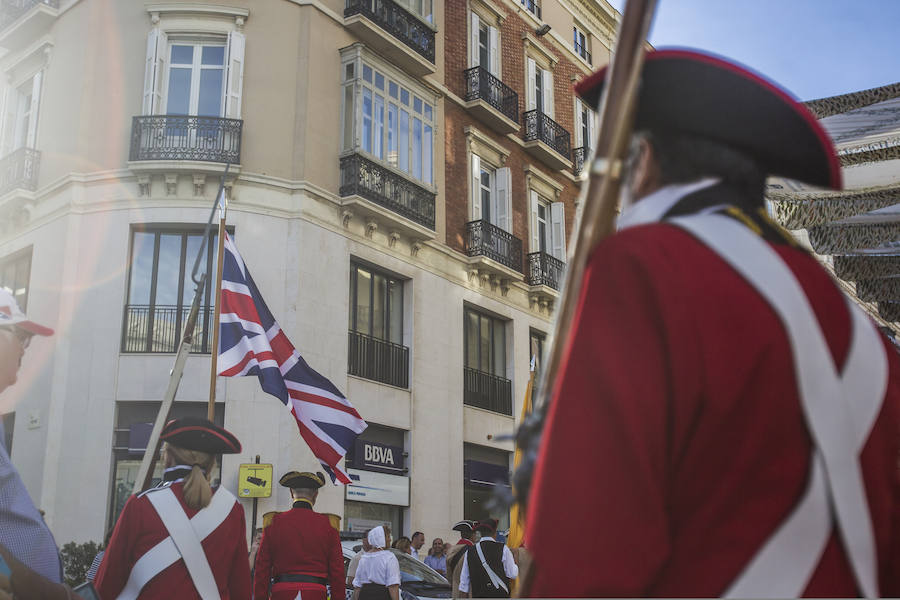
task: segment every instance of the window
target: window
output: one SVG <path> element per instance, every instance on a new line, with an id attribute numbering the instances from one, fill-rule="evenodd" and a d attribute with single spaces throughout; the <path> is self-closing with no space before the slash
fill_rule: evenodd
<path id="1" fill-rule="evenodd" d="M 414 15 L 429 23 L 433 23 L 433 0 L 395 0 L 398 4 Z"/>
<path id="2" fill-rule="evenodd" d="M 541 13 L 541 9 L 540 0 L 520 0 L 521 3 L 525 8 L 539 19 L 542 19 Z"/>
<path id="3" fill-rule="evenodd" d="M 587 149 L 595 142 L 594 136 L 595 134 L 595 113 L 589 106 L 580 99 L 575 99 L 576 113 L 576 147 L 583 147 Z"/>
<path id="4" fill-rule="evenodd" d="M 575 53 L 583 59 L 589 64 L 592 64 L 592 59 L 589 47 L 590 36 L 583 31 L 578 25 L 573 26 L 574 46 Z"/>
<path id="5" fill-rule="evenodd" d="M 565 208 L 563 202 L 551 202 L 534 190 L 531 190 L 531 252 L 540 252 L 549 254 L 562 261 L 566 259 L 565 220 Z"/>
<path id="6" fill-rule="evenodd" d="M 472 172 L 471 191 L 471 214 L 472 220 L 484 220 L 506 231 L 510 231 L 511 227 L 510 211 L 510 171 L 509 167 L 495 168 L 488 162 L 474 152 L 471 156 Z"/>
<path id="7" fill-rule="evenodd" d="M 140 226 L 133 229 L 132 236 L 130 274 L 122 338 L 122 352 L 142 352 L 175 353 L 180 343 L 183 327 L 190 311 L 195 289 L 191 276 L 194 261 L 202 245 L 203 229 L 166 226 Z M 200 263 L 200 271 L 210 274 L 205 283 L 194 335 L 192 352 L 210 353 L 214 301 L 211 297 L 213 275 L 216 271 L 217 235 L 213 231 Z"/>
<path id="8" fill-rule="evenodd" d="M 544 358 L 544 350 L 546 339 L 546 334 L 534 329 L 529 329 L 529 336 L 530 350 L 529 355 L 535 362 L 535 368 L 536 380 Z"/>
<path id="9" fill-rule="evenodd" d="M 470 67 L 481 66 L 496 77 L 500 79 L 500 58 L 499 31 L 497 27 L 492 26 L 487 19 L 475 12 L 470 12 L 470 30 L 471 34 L 470 49 Z"/>
<path id="10" fill-rule="evenodd" d="M 361 151 L 370 157 L 387 164 L 426 184 L 433 184 L 433 162 L 435 115 L 435 99 L 374 64 L 356 55 L 341 68 L 344 76 L 342 123 L 343 151 Z"/>
<path id="11" fill-rule="evenodd" d="M 507 510 L 498 515 L 492 501 L 497 486 L 508 488 L 510 483 L 510 453 L 505 451 L 473 444 L 464 444 L 464 518 L 475 521 L 490 518 L 499 518 L 498 531 L 506 531 L 509 527 L 509 514 Z"/>
<path id="12" fill-rule="evenodd" d="M 0 287 L 13 295 L 17 303 L 23 312 L 27 311 L 28 291 L 29 287 L 32 256 L 32 246 L 14 253 L 0 260 Z"/>
<path id="13" fill-rule="evenodd" d="M 532 58 L 528 57 L 526 61 L 527 74 L 526 87 L 526 96 L 527 110 L 536 110 L 552 118 L 554 117 L 553 82 L 552 72 L 541 66 Z"/>
<path id="14" fill-rule="evenodd" d="M 465 367 L 501 377 L 506 377 L 505 330 L 505 322 L 500 319 L 466 308 L 465 313 Z"/>
<path id="15" fill-rule="evenodd" d="M 35 148 L 38 116 L 38 112 L 42 75 L 41 71 L 12 88 L 8 89 L 7 94 L 4 143 L 4 153 L 8 153 L 24 147 Z"/>

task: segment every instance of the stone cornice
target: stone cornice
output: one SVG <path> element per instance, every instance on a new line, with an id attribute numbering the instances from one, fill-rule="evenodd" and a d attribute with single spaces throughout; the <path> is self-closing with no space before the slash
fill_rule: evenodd
<path id="1" fill-rule="evenodd" d="M 768 193 L 767 197 L 773 204 L 776 219 L 785 227 L 792 230 L 824 225 L 836 221 L 863 214 L 900 203 L 900 185 L 849 192 L 826 192 L 813 197 L 799 198 L 789 193 Z"/>
<path id="2" fill-rule="evenodd" d="M 900 97 L 900 82 L 860 91 L 805 102 L 806 107 L 819 119 L 838 114 L 844 113 L 895 98 Z"/>

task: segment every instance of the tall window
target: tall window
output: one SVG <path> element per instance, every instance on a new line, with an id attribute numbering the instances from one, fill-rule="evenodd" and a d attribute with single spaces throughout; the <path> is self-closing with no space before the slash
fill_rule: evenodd
<path id="1" fill-rule="evenodd" d="M 573 28 L 574 42 L 574 49 L 576 54 L 590 64 L 592 64 L 592 59 L 588 45 L 589 45 L 589 36 L 576 24 Z"/>
<path id="2" fill-rule="evenodd" d="M 181 42 L 173 42 L 170 47 L 170 56 L 166 108 L 166 114 L 219 117 L 223 115 L 224 97 L 225 46 L 224 42 L 218 44 Z"/>
<path id="3" fill-rule="evenodd" d="M 500 377 L 506 377 L 505 324 L 503 320 L 466 308 L 465 313 L 465 367 Z"/>
<path id="4" fill-rule="evenodd" d="M 553 81 L 552 72 L 539 64 L 532 58 L 528 57 L 526 61 L 527 78 L 526 95 L 527 110 L 535 110 L 554 118 Z"/>
<path id="5" fill-rule="evenodd" d="M 194 262 L 202 244 L 203 230 L 198 228 L 158 227 L 143 227 L 133 229 L 132 238 L 130 276 L 127 302 L 125 309 L 122 352 L 150 352 L 175 353 L 181 340 L 182 331 L 190 310 L 195 288 L 191 275 Z M 210 353 L 214 300 L 211 281 L 216 270 L 217 235 L 212 234 L 202 256 L 199 271 L 210 274 L 202 291 L 201 303 L 195 330 L 192 352 Z"/>
<path id="6" fill-rule="evenodd" d="M 550 203 L 540 197 L 538 198 L 537 215 L 539 246 L 538 251 L 546 253 L 551 246 L 550 236 L 551 230 L 549 221 L 550 217 Z"/>
<path id="7" fill-rule="evenodd" d="M 541 12 L 541 7 L 540 0 L 520 0 L 521 3 L 525 8 L 539 19 L 542 19 Z"/>
<path id="8" fill-rule="evenodd" d="M 23 147 L 35 148 L 36 142 L 36 134 L 40 91 L 41 87 L 42 71 L 34 75 L 15 87 L 8 90 L 6 112 L 4 128 L 4 152 L 8 153 Z"/>
<path id="9" fill-rule="evenodd" d="M 477 154 L 472 153 L 470 158 L 472 170 L 471 189 L 471 214 L 472 220 L 484 220 L 506 231 L 510 231 L 511 225 L 509 216 L 511 211 L 510 181 L 510 171 L 509 167 L 496 168 Z"/>
<path id="10" fill-rule="evenodd" d="M 530 329 L 529 332 L 530 354 L 530 358 L 535 360 L 535 368 L 536 378 L 540 370 L 544 357 L 544 350 L 546 339 L 546 334 L 534 329 Z"/>
<path id="11" fill-rule="evenodd" d="M 535 190 L 530 190 L 531 216 L 531 252 L 541 252 L 551 255 L 560 260 L 565 261 L 566 256 L 565 221 L 565 205 L 561 202 L 551 202 Z"/>
<path id="12" fill-rule="evenodd" d="M 499 30 L 476 12 L 470 12 L 470 66 L 481 66 L 496 77 L 500 76 Z"/>
<path id="13" fill-rule="evenodd" d="M 373 64 L 354 58 L 354 62 L 345 62 L 342 70 L 344 78 L 342 137 L 345 151 L 361 151 L 370 157 L 387 164 L 426 184 L 433 184 L 434 178 L 433 160 L 435 116 L 434 99 L 421 92 Z"/>
<path id="14" fill-rule="evenodd" d="M 32 248 L 31 246 L 0 259 L 0 287 L 13 295 L 18 305 L 23 311 L 27 311 L 28 291 L 29 287 L 32 256 Z"/>
<path id="15" fill-rule="evenodd" d="M 576 147 L 582 147 L 589 148 L 595 142 L 594 138 L 595 122 L 595 114 L 586 103 L 579 99 L 576 99 Z"/>

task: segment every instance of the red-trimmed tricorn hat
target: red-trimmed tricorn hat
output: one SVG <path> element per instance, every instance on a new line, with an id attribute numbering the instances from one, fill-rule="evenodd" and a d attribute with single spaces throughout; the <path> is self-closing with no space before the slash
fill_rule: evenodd
<path id="1" fill-rule="evenodd" d="M 487 533 L 492 534 L 496 531 L 499 523 L 497 519 L 489 518 L 478 521 L 475 527 L 475 531 L 482 531 Z"/>
<path id="2" fill-rule="evenodd" d="M 164 427 L 159 439 L 181 448 L 204 452 L 211 454 L 232 454 L 241 452 L 242 446 L 238 439 L 230 432 L 206 419 L 197 417 L 185 417 L 169 421 Z"/>
<path id="3" fill-rule="evenodd" d="M 690 50 L 673 49 L 648 52 L 643 67 L 636 113 L 635 128 L 688 134 L 706 138 L 733 146 L 756 160 L 767 173 L 838 190 L 843 189 L 840 165 L 831 139 L 808 109 L 779 87 L 744 67 L 725 59 Z M 605 67 L 576 84 L 575 91 L 593 107 L 598 107 L 605 83 L 607 68 Z"/>

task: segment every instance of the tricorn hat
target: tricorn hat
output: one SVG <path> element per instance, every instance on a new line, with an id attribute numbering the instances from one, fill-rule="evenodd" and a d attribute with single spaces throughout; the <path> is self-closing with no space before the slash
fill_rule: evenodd
<path id="1" fill-rule="evenodd" d="M 461 520 L 455 524 L 452 528 L 452 530 L 457 531 L 464 533 L 469 533 L 474 531 L 476 525 L 474 521 L 468 520 Z"/>
<path id="2" fill-rule="evenodd" d="M 185 417 L 169 421 L 164 427 L 160 435 L 160 439 L 174 446 L 190 450 L 205 452 L 209 454 L 232 454 L 241 452 L 242 447 L 238 439 L 230 432 L 206 419 L 198 417 Z"/>
<path id="3" fill-rule="evenodd" d="M 485 531 L 490 533 L 494 533 L 497 529 L 499 523 L 497 519 L 490 518 L 478 521 L 475 527 L 476 531 Z"/>
<path id="4" fill-rule="evenodd" d="M 779 87 L 744 67 L 724 59 L 690 50 L 660 50 L 647 53 L 642 71 L 635 116 L 635 128 L 688 134 L 720 142 L 736 148 L 752 158 L 769 174 L 782 176 L 815 185 L 839 190 L 843 187 L 840 166 L 832 141 L 811 112 Z M 607 68 L 604 67 L 577 84 L 575 89 L 591 106 L 598 107 L 605 84 Z"/>
<path id="5" fill-rule="evenodd" d="M 318 489 L 325 485 L 325 480 L 324 475 L 320 472 L 315 473 L 291 471 L 282 476 L 279 481 L 280 485 L 290 488 L 305 488 Z"/>

